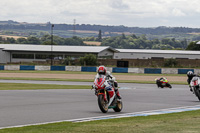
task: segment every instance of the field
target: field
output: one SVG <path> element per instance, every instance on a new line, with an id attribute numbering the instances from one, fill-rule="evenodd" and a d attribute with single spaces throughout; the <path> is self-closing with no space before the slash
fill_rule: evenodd
<path id="1" fill-rule="evenodd" d="M 6 38 L 12 38 L 16 39 L 21 38 L 26 38 L 28 37 L 18 36 L 5 35 L 0 35 L 1 37 Z"/>
<path id="2" fill-rule="evenodd" d="M 84 41 L 85 44 L 89 45 L 93 45 L 100 46 L 101 44 L 101 42 L 89 41 Z"/>

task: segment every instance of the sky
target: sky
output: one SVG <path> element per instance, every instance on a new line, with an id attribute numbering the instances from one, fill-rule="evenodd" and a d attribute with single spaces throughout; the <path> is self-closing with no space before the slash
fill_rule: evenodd
<path id="1" fill-rule="evenodd" d="M 117 26 L 122 25 L 130 27 L 156 27 L 160 26 L 175 27 L 183 27 L 200 28 L 200 0 L 1 0 L 0 5 L 0 21 L 13 20 L 19 22 L 39 23 L 43 23 L 50 22 L 56 24 L 73 24 L 75 19 L 76 24 L 81 24 L 112 25 Z"/>

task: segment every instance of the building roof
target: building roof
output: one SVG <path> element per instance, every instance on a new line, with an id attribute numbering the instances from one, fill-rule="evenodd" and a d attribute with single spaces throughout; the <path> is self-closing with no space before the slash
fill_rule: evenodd
<path id="1" fill-rule="evenodd" d="M 63 45 L 65 46 L 58 45 L 60 46 L 56 45 L 56 46 L 54 45 L 51 47 L 51 45 L 39 45 L 23 44 L 0 44 L 0 49 L 3 49 L 5 51 L 25 51 L 42 52 L 51 52 L 51 48 L 53 52 L 74 52 L 91 53 L 98 53 L 100 52 L 108 49 L 114 52 L 116 51 L 116 50 L 108 46 L 69 46 Z"/>
<path id="2" fill-rule="evenodd" d="M 152 53 L 157 54 L 183 54 L 196 55 L 200 55 L 200 51 L 194 51 L 180 50 L 159 50 L 145 49 L 115 49 L 117 50 L 121 53 L 145 53 L 154 54 Z"/>
<path id="3" fill-rule="evenodd" d="M 59 45 L 53 45 L 52 47 L 52 51 L 55 52 L 69 52 L 86 53 L 99 53 L 105 50 L 110 50 L 114 52 L 125 53 L 139 53 L 164 54 L 183 54 L 196 55 L 200 55 L 200 51 L 195 51 L 177 50 L 161 50 L 143 49 L 115 49 L 111 47 L 107 46 L 77 46 Z M 2 49 L 5 51 L 22 51 L 43 52 L 51 52 L 51 45 L 42 45 L 24 44 L 0 44 L 0 49 Z"/>

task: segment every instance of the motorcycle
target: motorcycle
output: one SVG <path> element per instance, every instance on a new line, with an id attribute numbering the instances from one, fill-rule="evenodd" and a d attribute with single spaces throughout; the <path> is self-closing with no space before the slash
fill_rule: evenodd
<path id="1" fill-rule="evenodd" d="M 162 88 L 167 87 L 172 88 L 171 83 L 170 85 L 167 79 L 168 78 L 156 78 L 155 80 L 158 87 L 158 88 L 161 87 Z"/>
<path id="2" fill-rule="evenodd" d="M 93 87 L 95 90 L 95 95 L 97 96 L 98 100 L 98 105 L 100 109 L 103 113 L 107 113 L 108 111 L 108 109 L 112 109 L 116 112 L 120 112 L 121 111 L 123 107 L 122 100 L 117 98 L 117 96 L 115 92 L 115 90 L 111 83 L 110 84 L 109 80 L 106 80 L 106 76 L 102 75 L 99 76 L 99 77 L 95 79 Z"/>
<path id="3" fill-rule="evenodd" d="M 200 102 L 200 78 L 198 77 L 193 77 L 190 83 L 190 87 L 191 87 L 193 92 L 199 100 Z"/>

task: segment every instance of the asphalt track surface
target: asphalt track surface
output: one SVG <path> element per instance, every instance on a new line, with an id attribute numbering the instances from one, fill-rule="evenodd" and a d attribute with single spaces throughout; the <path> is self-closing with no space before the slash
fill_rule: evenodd
<path id="1" fill-rule="evenodd" d="M 117 113 L 110 109 L 108 113 L 102 113 L 99 108 L 97 102 L 97 98 L 94 94 L 94 90 L 86 89 L 77 89 L 41 90 L 0 90 L 0 128 L 5 127 L 32 124 L 66 120 L 109 115 L 113 115 L 120 114 L 137 112 L 155 110 L 172 108 L 190 106 L 200 105 L 198 100 L 189 90 L 188 85 L 171 85 L 174 87 L 172 89 L 166 88 L 159 88 L 154 84 L 145 84 L 123 83 L 119 83 L 120 89 L 120 93 L 122 97 L 123 103 L 123 109 L 121 113 Z M 45 84 L 60 84 L 91 85 L 91 82 L 82 82 L 42 81 L 37 81 L 5 80 L 0 80 L 0 82 L 30 83 Z"/>

